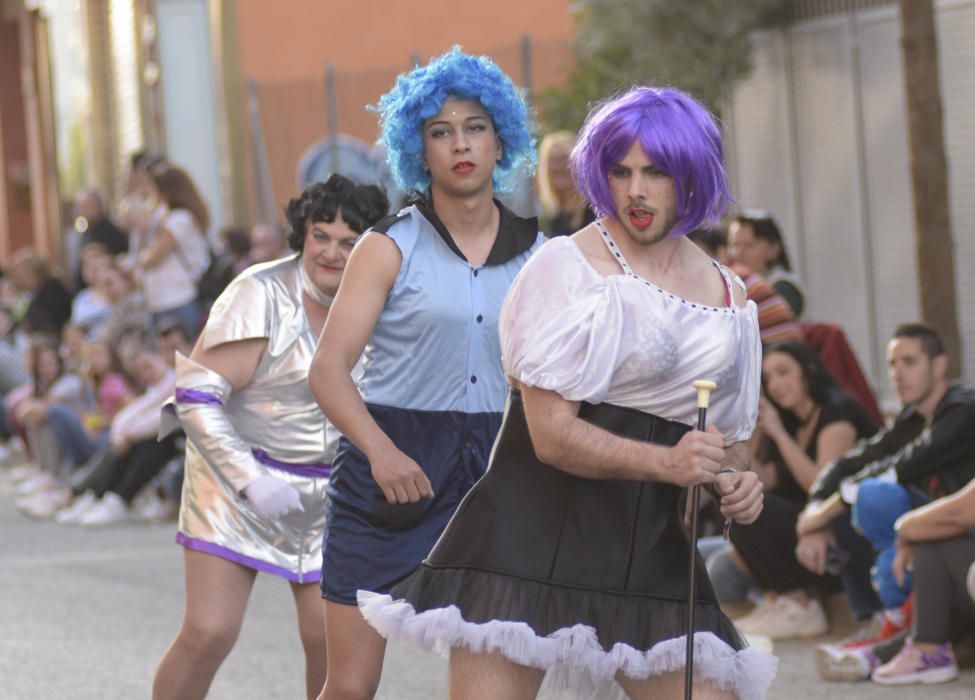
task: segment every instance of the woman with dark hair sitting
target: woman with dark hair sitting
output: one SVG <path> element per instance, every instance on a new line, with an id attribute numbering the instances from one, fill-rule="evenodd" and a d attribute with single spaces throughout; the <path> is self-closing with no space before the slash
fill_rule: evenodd
<path id="1" fill-rule="evenodd" d="M 257 573 L 261 571 L 289 580 L 298 615 L 298 629 L 305 655 L 307 695 L 313 699 L 324 685 L 326 666 L 325 630 L 318 587 L 321 572 L 327 486 L 338 436 L 317 406 L 307 383 L 309 367 L 349 256 L 360 234 L 388 212 L 384 191 L 373 185 L 356 185 L 338 174 L 311 186 L 286 207 L 294 256 L 250 267 L 232 281 L 216 301 L 191 356 L 176 355 L 175 413 L 187 436 L 185 468 L 177 540 L 184 547 L 186 606 L 182 626 L 160 665 L 153 685 L 154 700 L 204 698 L 221 663 L 234 645 Z"/>
<path id="2" fill-rule="evenodd" d="M 797 560 L 795 524 L 806 503 L 808 492 L 819 471 L 825 464 L 850 450 L 860 438 L 871 436 L 879 428 L 859 403 L 843 392 L 812 349 L 803 343 L 787 342 L 768 348 L 763 363 L 764 395 L 760 401 L 758 426 L 765 436 L 764 452 L 760 449 L 757 461 L 767 467 L 765 506 L 757 521 L 748 527 L 731 529 L 731 541 L 765 593 L 763 601 L 753 612 L 735 622 L 743 633 L 777 638 L 812 637 L 827 633 L 829 627 L 821 604 L 807 592 L 821 582 L 823 577 L 812 574 Z M 862 567 L 860 580 L 869 581 L 870 549 L 866 541 L 850 532 L 850 542 L 842 542 L 845 552 L 859 545 L 862 556 L 851 556 L 848 567 Z M 838 574 L 841 562 L 837 559 L 828 567 Z"/>

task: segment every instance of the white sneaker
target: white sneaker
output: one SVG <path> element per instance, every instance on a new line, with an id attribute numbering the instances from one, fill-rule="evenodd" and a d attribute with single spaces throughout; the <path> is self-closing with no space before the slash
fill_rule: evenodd
<path id="1" fill-rule="evenodd" d="M 78 497 L 71 503 L 56 513 L 55 518 L 55 522 L 62 524 L 77 524 L 78 518 L 90 509 L 98 500 L 93 491 L 88 490 Z"/>
<path id="2" fill-rule="evenodd" d="M 95 527 L 127 521 L 131 514 L 128 506 L 122 498 L 113 492 L 108 492 L 76 520 L 78 524 L 88 527 Z"/>
<path id="3" fill-rule="evenodd" d="M 20 512 L 30 517 L 41 519 L 49 519 L 59 510 L 65 507 L 71 500 L 71 490 L 66 488 L 60 488 L 39 492 L 32 496 L 17 501 L 17 507 Z"/>
<path id="4" fill-rule="evenodd" d="M 21 463 L 23 464 L 3 469 L 2 490 L 6 493 L 13 493 L 21 482 L 36 475 L 39 471 L 35 466 L 29 463 Z"/>
<path id="5" fill-rule="evenodd" d="M 769 596 L 765 595 L 760 601 L 754 609 L 745 615 L 735 620 L 734 624 L 742 634 L 749 635 L 762 633 L 753 632 L 753 628 L 760 624 L 765 617 L 774 611 L 775 607 L 775 600 Z"/>
<path id="6" fill-rule="evenodd" d="M 823 609 L 818 600 L 814 599 L 804 604 L 787 595 L 777 597 L 769 613 L 754 621 L 747 630 L 740 627 L 746 635 L 764 635 L 774 640 L 817 637 L 826 634 L 830 629 Z"/>
<path id="7" fill-rule="evenodd" d="M 769 637 L 761 635 L 746 635 L 745 639 L 749 647 L 754 648 L 760 651 L 768 654 L 772 654 L 774 650 L 774 645 L 773 640 Z"/>
<path id="8" fill-rule="evenodd" d="M 8 470 L 8 477 L 11 482 L 18 483 L 27 478 L 37 475 L 40 471 L 38 467 L 29 462 L 13 467 Z"/>
<path id="9" fill-rule="evenodd" d="M 14 490 L 14 494 L 19 497 L 34 494 L 40 491 L 51 489 L 56 485 L 53 477 L 48 473 L 35 469 L 33 474 L 25 478 L 17 484 Z"/>

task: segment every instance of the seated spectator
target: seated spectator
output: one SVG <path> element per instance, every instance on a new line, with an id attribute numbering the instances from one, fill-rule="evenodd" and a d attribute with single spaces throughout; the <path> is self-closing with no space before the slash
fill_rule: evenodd
<path id="1" fill-rule="evenodd" d="M 145 388 L 143 393 L 133 400 L 116 415 L 110 429 L 109 444 L 106 449 L 96 454 L 88 468 L 78 474 L 82 478 L 71 481 L 72 492 L 79 495 L 72 504 L 58 513 L 57 521 L 88 526 L 99 526 L 122 521 L 131 517 L 130 507 L 134 498 L 166 465 L 175 455 L 177 450 L 174 436 L 157 442 L 161 407 L 174 390 L 175 373 L 156 352 L 144 346 L 132 357 L 133 373 Z"/>
<path id="2" fill-rule="evenodd" d="M 745 212 L 734 218 L 729 228 L 729 253 L 732 261 L 741 264 L 751 272 L 765 278 L 789 304 L 797 318 L 801 318 L 804 307 L 804 295 L 798 279 L 793 273 L 782 235 L 774 219 L 766 212 Z"/>
<path id="3" fill-rule="evenodd" d="M 850 450 L 858 440 L 874 435 L 878 427 L 856 401 L 843 392 L 810 347 L 802 343 L 791 342 L 769 347 L 763 362 L 764 396 L 760 399 L 758 429 L 764 437 L 766 449 L 759 450 L 758 461 L 766 488 L 763 512 L 752 526 L 731 529 L 731 542 L 765 593 L 764 599 L 754 611 L 735 623 L 743 633 L 778 639 L 819 636 L 826 633 L 829 627 L 824 611 L 812 590 L 826 582 L 805 569 L 796 558 L 796 523 L 818 472 L 826 464 Z M 860 551 L 861 576 L 869 576 L 869 544 L 846 530 L 845 552 L 852 548 Z M 861 612 L 868 617 L 874 610 L 868 609 Z"/>
<path id="4" fill-rule="evenodd" d="M 227 280 L 228 284 L 234 277 L 252 264 L 251 255 L 251 241 L 248 231 L 244 228 L 236 226 L 229 226 L 222 229 L 219 234 L 219 238 L 222 244 L 222 254 L 227 256 L 232 263 L 233 275 Z"/>
<path id="5" fill-rule="evenodd" d="M 727 235 L 721 229 L 708 229 L 691 232 L 688 237 L 717 261 L 730 267 L 742 280 L 745 285 L 747 298 L 755 302 L 758 312 L 758 320 L 761 338 L 764 346 L 791 341 L 803 341 L 803 333 L 792 309 L 786 301 L 762 276 L 753 272 L 741 263 L 730 260 L 727 254 Z"/>
<path id="6" fill-rule="evenodd" d="M 69 323 L 64 326 L 61 337 L 60 354 L 65 372 L 81 375 L 84 371 L 86 347 L 87 345 L 84 332 L 78 327 Z"/>
<path id="7" fill-rule="evenodd" d="M 86 428 L 93 432 L 100 432 L 108 429 L 117 414 L 135 397 L 125 377 L 115 348 L 106 341 L 96 341 L 87 345 L 87 376 L 96 397 L 96 411 L 86 416 Z"/>
<path id="8" fill-rule="evenodd" d="M 112 303 L 99 282 L 102 273 L 111 263 L 111 259 L 101 244 L 91 243 L 81 250 L 80 274 L 85 286 L 75 296 L 72 302 L 70 323 L 82 330 L 86 339 L 90 340 L 96 337 L 112 312 Z"/>
<path id="9" fill-rule="evenodd" d="M 951 643 L 975 628 L 975 591 L 969 591 L 970 572 L 975 570 L 975 479 L 962 490 L 906 514 L 896 521 L 897 551 L 893 564 L 893 575 L 902 581 L 907 571 L 912 571 L 915 600 L 911 635 L 894 658 L 881 666 L 879 658 L 870 653 L 866 655 L 869 665 L 874 667 L 871 678 L 881 685 L 929 684 L 950 681 L 959 675 Z"/>
<path id="10" fill-rule="evenodd" d="M 960 381 L 949 382 L 947 375 L 949 361 L 940 338 L 932 329 L 918 323 L 899 326 L 888 346 L 889 374 L 904 408 L 891 426 L 868 440 L 861 440 L 854 449 L 825 466 L 810 491 L 810 502 L 796 526 L 799 537 L 797 552 L 802 563 L 814 573 L 824 573 L 827 546 L 832 539 L 831 527 L 839 517 L 851 514 L 854 525 L 868 539 L 874 551 L 873 584 L 884 612 L 885 627 L 875 638 L 839 645 L 822 645 L 817 651 L 820 672 L 829 679 L 834 672 L 845 679 L 848 654 L 864 655 L 908 626 L 910 575 L 899 582 L 892 573 L 896 539 L 894 525 L 899 516 L 931 500 L 958 491 L 975 477 L 975 390 Z"/>
<path id="11" fill-rule="evenodd" d="M 174 322 L 170 322 L 159 327 L 157 334 L 157 346 L 159 354 L 170 367 L 175 367 L 175 357 L 178 352 L 187 357 L 191 354 L 195 338 L 188 338 L 181 324 Z"/>
<path id="12" fill-rule="evenodd" d="M 256 224 L 250 231 L 250 261 L 254 264 L 276 260 L 292 253 L 288 245 L 286 232 L 280 224 Z"/>
<path id="13" fill-rule="evenodd" d="M 250 243 L 246 230 L 232 226 L 221 229 L 218 235 L 220 243 L 219 249 L 212 254 L 209 263 L 198 284 L 199 300 L 203 311 L 207 316 L 214 302 L 239 272 L 252 264 L 249 257 Z"/>
<path id="14" fill-rule="evenodd" d="M 129 330 L 147 331 L 149 324 L 149 313 L 142 295 L 136 288 L 132 275 L 113 263 L 102 271 L 99 283 L 112 305 L 111 313 L 99 333 L 97 339 L 106 341 L 113 345 L 117 344 L 122 336 Z"/>
<path id="15" fill-rule="evenodd" d="M 103 194 L 95 188 L 83 188 L 75 194 L 74 208 L 77 228 L 81 235 L 80 250 L 93 243 L 98 244 L 112 256 L 124 253 L 128 250 L 128 237 L 109 217 Z"/>
<path id="16" fill-rule="evenodd" d="M 579 192 L 573 179 L 570 166 L 570 154 L 575 142 L 575 134 L 570 131 L 556 131 L 548 134 L 542 138 L 538 150 L 538 169 L 536 177 L 536 185 L 541 212 L 540 227 L 547 237 L 571 235 L 593 221 L 595 216 L 585 199 Z"/>
<path id="17" fill-rule="evenodd" d="M 54 337 L 60 337 L 63 326 L 69 321 L 72 296 L 62 282 L 57 278 L 48 262 L 34 250 L 23 249 L 14 255 L 11 268 L 11 278 L 18 289 L 29 296 L 29 302 L 20 323 L 24 331 L 30 334 L 43 334 Z"/>
<path id="18" fill-rule="evenodd" d="M 7 427 L 4 408 L 6 397 L 14 390 L 29 383 L 30 378 L 25 366 L 25 361 L 27 345 L 24 337 L 16 327 L 13 314 L 9 308 L 0 306 L 0 453 L 5 453 L 2 443 L 6 441 L 11 435 Z"/>
<path id="19" fill-rule="evenodd" d="M 57 487 L 63 476 L 62 464 L 64 456 L 49 421 L 50 416 L 61 411 L 70 411 L 80 416 L 88 409 L 89 405 L 85 383 L 78 375 L 66 371 L 57 345 L 48 339 L 41 338 L 32 342 L 28 356 L 28 370 L 32 376 L 31 384 L 8 395 L 7 416 L 10 429 L 21 436 L 34 462 L 35 472 L 33 478 L 22 484 L 19 493 L 22 497 L 17 502 L 18 507 L 25 507 L 38 495 L 42 495 Z"/>
<path id="20" fill-rule="evenodd" d="M 114 417 L 133 398 L 133 393 L 122 374 L 113 348 L 105 342 L 96 342 L 85 347 L 84 373 L 95 398 L 94 407 L 81 413 L 61 404 L 51 404 L 47 416 L 47 423 L 51 429 L 51 434 L 46 438 L 55 440 L 61 449 L 57 452 L 75 469 L 85 464 L 108 440 L 108 430 Z M 72 495 L 68 488 L 60 485 L 62 481 L 58 485 L 40 493 L 18 505 L 22 513 L 37 518 L 47 518 L 70 503 Z"/>

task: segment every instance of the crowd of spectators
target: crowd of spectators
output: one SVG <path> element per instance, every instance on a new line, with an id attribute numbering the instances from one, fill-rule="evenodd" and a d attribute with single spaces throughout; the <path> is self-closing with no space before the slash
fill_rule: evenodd
<path id="1" fill-rule="evenodd" d="M 971 640 L 975 619 L 975 518 L 964 507 L 975 497 L 975 390 L 962 380 L 950 380 L 950 363 L 938 333 L 923 324 L 905 323 L 896 329 L 887 347 L 889 378 L 903 409 L 885 422 L 842 329 L 831 323 L 814 323 L 803 317 L 807 298 L 790 264 L 779 227 L 767 212 L 747 212 L 733 218 L 727 228 L 693 232 L 691 238 L 745 281 L 748 297 L 757 304 L 763 348 L 763 388 L 757 430 L 750 443 L 753 463 L 767 487 L 763 513 L 753 525 L 732 529 L 727 543 L 720 537 L 707 537 L 698 544 L 723 603 L 750 599 L 756 606 L 735 622 L 755 643 L 768 644 L 775 639 L 824 637 L 832 628 L 822 597 L 842 590 L 848 609 L 864 626 L 848 639 L 816 646 L 816 666 L 823 679 L 838 681 L 872 680 L 883 685 L 944 682 L 959 676 L 952 644 Z"/>
<path id="2" fill-rule="evenodd" d="M 104 525 L 134 518 L 157 520 L 174 516 L 182 474 L 182 440 L 176 436 L 157 441 L 161 405 L 173 393 L 175 353 L 189 354 L 210 304 L 235 275 L 252 263 L 273 260 L 288 253 L 283 229 L 273 225 L 221 230 L 212 245 L 207 235 L 210 224 L 207 205 L 188 173 L 158 157 L 141 153 L 133 156 L 125 191 L 112 209 L 97 190 L 86 188 L 77 193 L 66 261 L 73 268 L 61 271 L 33 249 L 18 250 L 0 278 L 0 461 L 4 463 L 3 482 L 14 492 L 18 509 L 28 516 L 87 526 Z"/>

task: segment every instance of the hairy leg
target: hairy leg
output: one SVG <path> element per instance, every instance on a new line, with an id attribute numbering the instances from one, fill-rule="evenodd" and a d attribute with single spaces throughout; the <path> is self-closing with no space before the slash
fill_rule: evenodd
<path id="1" fill-rule="evenodd" d="M 475 700 L 481 698 L 492 698 L 492 700 L 531 700 L 535 698 L 546 673 L 542 670 L 517 664 L 498 653 L 486 653 L 476 654 L 460 647 L 455 647 L 451 650 L 449 669 L 450 674 L 449 693 L 450 700 Z"/>
<path id="2" fill-rule="evenodd" d="M 219 557 L 184 549 L 186 603 L 182 625 L 160 664 L 153 683 L 153 700 L 192 700 L 204 698 L 217 671 L 236 641 L 256 575 L 255 571 Z"/>
<path id="3" fill-rule="evenodd" d="M 325 601 L 325 623 L 327 656 L 329 663 L 329 671 L 319 700 L 371 700 L 377 691 L 382 671 L 386 642 L 363 618 L 357 606 Z"/>

